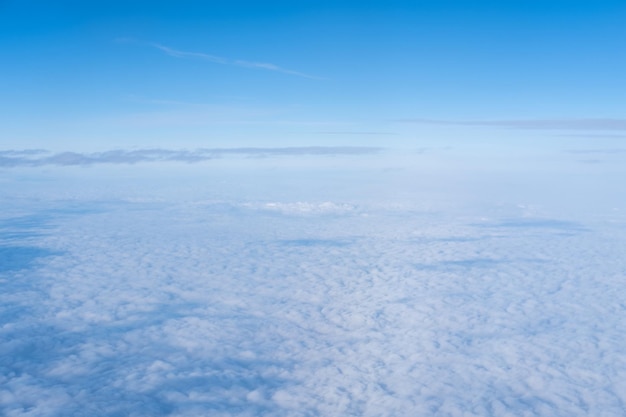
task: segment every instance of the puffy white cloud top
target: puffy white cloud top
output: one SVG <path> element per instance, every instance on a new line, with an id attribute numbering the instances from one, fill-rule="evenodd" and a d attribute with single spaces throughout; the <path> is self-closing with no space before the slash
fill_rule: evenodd
<path id="1" fill-rule="evenodd" d="M 95 198 L 72 191 L 73 198 L 40 198 L 13 190 L 0 220 L 0 414 L 8 416 L 558 416 L 622 416 L 626 399 L 626 369 L 624 281 L 626 268 L 626 223 L 620 211 L 604 216 L 556 216 L 528 205 L 465 203 L 436 210 L 381 200 L 376 204 L 353 198 L 364 191 L 351 191 L 342 199 L 293 199 L 289 190 L 264 199 L 145 198 L 139 193 L 116 199 Z M 108 181 L 112 190 L 124 183 L 125 179 Z"/>

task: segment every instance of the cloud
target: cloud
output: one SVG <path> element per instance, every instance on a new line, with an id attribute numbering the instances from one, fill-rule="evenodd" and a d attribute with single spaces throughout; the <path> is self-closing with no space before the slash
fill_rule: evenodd
<path id="1" fill-rule="evenodd" d="M 609 155 L 622 154 L 626 153 L 626 148 L 613 148 L 609 149 L 576 149 L 566 150 L 565 152 L 573 154 L 598 154 Z"/>
<path id="2" fill-rule="evenodd" d="M 266 148 L 249 147 L 237 148 L 203 148 L 191 150 L 144 149 L 138 150 L 114 150 L 102 152 L 87 153 L 67 152 L 56 153 L 40 150 L 14 150 L 0 151 L 0 167 L 8 168 L 15 167 L 31 167 L 51 165 L 62 166 L 85 166 L 97 164 L 130 164 L 169 161 L 192 163 L 200 162 L 227 156 L 267 157 L 278 156 L 316 156 L 359 155 L 374 154 L 380 152 L 383 148 L 371 147 L 330 147 L 312 146 L 310 147 L 288 147 Z"/>
<path id="3" fill-rule="evenodd" d="M 378 136 L 379 135 L 383 136 L 392 135 L 396 135 L 398 134 L 393 132 L 373 131 L 317 131 L 316 134 L 333 135 L 354 135 L 358 136 L 367 135 L 374 135 Z"/>
<path id="4" fill-rule="evenodd" d="M 564 137 L 589 138 L 604 139 L 621 139 L 626 138 L 626 134 L 602 134 L 590 133 L 587 133 L 583 134 L 561 134 L 557 136 Z"/>
<path id="5" fill-rule="evenodd" d="M 256 170 L 198 170 L 170 182 L 162 176 L 82 174 L 78 179 L 49 169 L 14 175 L 16 187 L 2 187 L 0 218 L 0 416 L 21 416 L 278 416 L 531 416 L 577 417 L 602 415 L 621 416 L 625 399 L 624 290 L 626 223 L 624 200 L 620 175 L 603 175 L 590 184 L 555 165 L 547 184 L 545 176 L 523 182 L 518 174 L 465 178 L 455 174 L 448 181 L 462 184 L 446 194 L 445 176 L 426 170 L 384 183 L 375 166 L 369 175 L 360 168 L 298 173 L 274 168 L 268 177 Z M 172 151 L 153 149 L 132 153 L 113 151 L 105 158 L 129 161 L 140 157 L 167 158 Z M 325 148 L 277 148 L 278 155 L 331 151 Z M 244 157 L 269 152 L 260 147 L 224 150 Z M 64 154 L 64 160 L 98 159 L 96 154 Z M 541 191 L 530 196 L 516 190 L 541 183 Z M 612 206 L 591 191 L 596 187 L 611 195 Z M 587 209 L 575 203 L 589 200 L 608 209 Z M 28 156 L 29 152 L 11 151 L 4 156 Z M 499 193 L 495 186 L 504 184 L 512 193 Z M 487 199 L 479 194 L 484 188 L 492 194 Z M 550 207 L 552 196 L 563 201 Z"/>
<path id="6" fill-rule="evenodd" d="M 0 157 L 20 157 L 38 155 L 44 154 L 48 153 L 48 151 L 43 149 L 28 149 L 24 150 L 8 150 L 0 151 Z"/>
<path id="7" fill-rule="evenodd" d="M 516 129 L 543 130 L 594 130 L 617 131 L 626 130 L 626 119 L 612 118 L 549 119 L 529 119 L 507 120 L 443 120 L 414 118 L 416 119 L 396 119 L 395 122 L 410 123 L 429 124 L 455 126 L 486 126 Z"/>
<path id="8" fill-rule="evenodd" d="M 373 154 L 381 152 L 384 148 L 374 147 L 360 147 L 340 146 L 334 147 L 314 146 L 308 147 L 293 147 L 271 148 L 257 148 L 253 147 L 239 148 L 208 149 L 208 151 L 226 154 L 263 155 L 314 155 L 362 155 Z"/>
<path id="9" fill-rule="evenodd" d="M 277 72 L 309 79 L 322 80 L 323 78 L 297 71 L 287 69 L 271 63 L 250 61 L 238 59 L 232 59 L 200 52 L 195 52 L 178 50 L 155 42 L 146 42 L 125 38 L 121 38 L 116 41 L 131 43 L 148 46 L 155 48 L 170 56 L 185 59 L 197 59 L 221 65 L 235 66 Z"/>
<path id="10" fill-rule="evenodd" d="M 106 211 L 83 200 L 83 210 L 60 218 L 58 206 L 46 215 L 34 213 L 22 225 L 22 230 L 47 234 L 37 243 L 61 254 L 53 257 L 30 252 L 20 268 L 4 269 L 0 302 L 0 412 L 6 416 L 51 415 L 252 416 L 312 416 L 503 415 L 552 416 L 621 415 L 624 392 L 620 364 L 626 353 L 623 344 L 623 261 L 621 244 L 607 244 L 605 232 L 622 243 L 624 237 L 608 228 L 581 236 L 521 234 L 526 229 L 570 228 L 569 220 L 508 218 L 493 225 L 516 230 L 508 235 L 491 235 L 463 224 L 455 211 L 421 218 L 413 212 L 378 212 L 376 221 L 359 216 L 262 217 L 261 211 L 227 211 L 207 205 L 198 210 L 179 202 L 109 205 Z M 276 201 L 273 206 L 299 209 L 317 206 Z M 37 217 L 57 227 L 40 230 Z M 416 230 L 424 239 L 416 242 Z"/>
<path id="11" fill-rule="evenodd" d="M 244 203 L 242 206 L 249 209 L 258 210 L 269 212 L 275 212 L 288 215 L 340 215 L 353 213 L 358 208 L 352 204 L 342 203 L 337 203 L 326 201 L 321 203 L 313 202 L 296 202 L 292 203 L 280 202 L 254 203 Z"/>
<path id="12" fill-rule="evenodd" d="M 204 53 L 192 52 L 188 52 L 176 50 L 172 48 L 155 43 L 150 42 L 146 44 L 158 49 L 171 56 L 181 58 L 198 58 L 212 62 L 225 65 L 229 64 L 229 60 L 217 56 L 211 55 Z"/>
<path id="13" fill-rule="evenodd" d="M 610 163 L 612 159 L 613 163 L 618 163 L 622 161 L 618 161 L 626 154 L 626 148 L 599 148 L 595 149 L 572 149 L 564 150 L 567 154 L 582 156 L 587 156 L 586 158 L 578 159 L 578 162 L 590 165 L 597 165 Z"/>
<path id="14" fill-rule="evenodd" d="M 521 218 L 503 219 L 499 221 L 495 222 L 478 223 L 473 226 L 477 227 L 510 229 L 515 230 L 515 229 L 526 232 L 531 231 L 542 230 L 545 232 L 570 233 L 583 232 L 589 232 L 588 228 L 577 222 L 564 220 L 545 218 L 523 217 Z"/>

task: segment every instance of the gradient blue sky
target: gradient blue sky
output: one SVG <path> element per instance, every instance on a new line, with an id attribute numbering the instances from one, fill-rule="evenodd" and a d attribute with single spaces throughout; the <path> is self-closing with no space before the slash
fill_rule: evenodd
<path id="1" fill-rule="evenodd" d="M 0 4 L 0 149 L 42 148 L 52 150 L 98 151 L 106 149 L 337 145 L 379 145 L 414 148 L 458 141 L 503 140 L 539 143 L 554 141 L 559 148 L 570 142 L 587 149 L 597 142 L 610 149 L 626 138 L 624 92 L 626 88 L 626 2 L 622 1 L 350 1 L 155 1 L 105 2 L 2 0 Z"/>

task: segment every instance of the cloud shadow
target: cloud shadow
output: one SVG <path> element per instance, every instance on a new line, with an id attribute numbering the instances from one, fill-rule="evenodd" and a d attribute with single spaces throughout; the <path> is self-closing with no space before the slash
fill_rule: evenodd
<path id="1" fill-rule="evenodd" d="M 36 268 L 37 262 L 42 258 L 57 255 L 60 253 L 39 247 L 29 246 L 0 246 L 0 273 L 12 272 L 22 270 Z"/>

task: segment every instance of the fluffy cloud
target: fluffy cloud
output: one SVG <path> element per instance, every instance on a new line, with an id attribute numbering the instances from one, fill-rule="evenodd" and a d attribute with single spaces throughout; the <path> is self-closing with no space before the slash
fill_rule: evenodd
<path id="1" fill-rule="evenodd" d="M 352 212 L 357 209 L 355 205 L 344 203 L 340 204 L 326 201 L 327 202 L 276 202 L 254 203 L 245 203 L 241 206 L 247 208 L 272 212 L 277 212 L 283 214 L 302 215 L 315 214 L 313 215 L 324 214 L 344 214 Z"/>
<path id="2" fill-rule="evenodd" d="M 623 283 L 626 222 L 617 213 L 609 223 L 606 219 L 518 215 L 506 210 L 464 206 L 461 216 L 458 211 L 420 212 L 410 207 L 356 204 L 348 200 L 292 200 L 286 197 L 268 202 L 237 199 L 212 204 L 174 199 L 146 202 L 94 200 L 8 200 L 0 226 L 0 412 L 8 416 L 196 416 L 200 415 L 251 416 L 505 415 L 550 416 L 622 415 L 626 390 L 626 350 L 623 346 Z"/>

